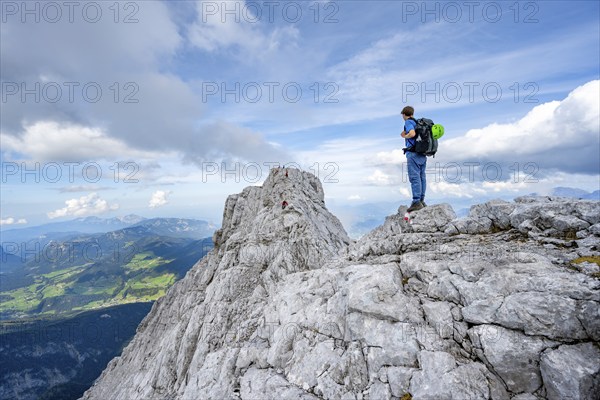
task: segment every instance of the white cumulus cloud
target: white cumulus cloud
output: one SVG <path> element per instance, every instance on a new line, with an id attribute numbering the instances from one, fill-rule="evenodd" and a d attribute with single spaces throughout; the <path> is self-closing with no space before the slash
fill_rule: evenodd
<path id="1" fill-rule="evenodd" d="M 0 219 L 0 225 L 5 225 L 22 224 L 26 224 L 28 220 L 24 219 L 16 219 L 12 217 L 9 217 L 5 219 Z"/>
<path id="2" fill-rule="evenodd" d="M 168 203 L 168 201 L 167 196 L 173 192 L 169 191 L 158 190 L 153 193 L 151 198 L 149 202 L 149 207 L 152 208 L 157 208 L 163 206 Z"/>
<path id="3" fill-rule="evenodd" d="M 68 216 L 78 216 L 76 217 L 102 214 L 119 208 L 119 204 L 110 204 L 105 200 L 100 198 L 96 192 L 88 194 L 89 195 L 71 199 L 65 201 L 66 207 L 53 211 L 47 213 L 47 216 L 51 219 Z"/>
<path id="4" fill-rule="evenodd" d="M 371 184 L 378 186 L 384 186 L 391 185 L 396 183 L 396 181 L 392 176 L 385 173 L 378 169 L 376 169 L 367 179 L 367 181 Z"/>
<path id="5" fill-rule="evenodd" d="M 534 162 L 541 167 L 554 168 L 563 171 L 597 173 L 600 141 L 600 80 L 594 80 L 575 89 L 563 101 L 553 101 L 536 106 L 521 119 L 513 123 L 495 123 L 479 129 L 472 129 L 459 137 L 440 141 L 440 148 L 455 161 L 476 160 L 492 161 L 501 163 L 509 160 Z"/>
<path id="6" fill-rule="evenodd" d="M 109 159 L 129 159 L 133 157 L 149 159 L 157 156 L 155 153 L 136 150 L 128 146 L 122 141 L 108 136 L 100 129 L 69 123 L 60 123 L 53 121 L 39 121 L 35 123 L 25 126 L 22 136 L 18 137 L 6 134 L 0 134 L 4 151 L 11 151 L 25 154 L 36 161 L 67 161 L 74 162 L 95 159 L 99 157 Z"/>

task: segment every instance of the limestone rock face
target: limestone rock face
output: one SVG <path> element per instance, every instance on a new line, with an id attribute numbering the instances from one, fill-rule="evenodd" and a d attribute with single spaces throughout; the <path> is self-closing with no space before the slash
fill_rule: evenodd
<path id="1" fill-rule="evenodd" d="M 494 201 L 473 207 L 467 219 L 457 219 L 450 205 L 433 205 L 412 213 L 412 225 L 403 220 L 404 207 L 356 243 L 349 239 L 339 221 L 325 209 L 322 184 L 312 174 L 292 169 L 273 169 L 262 187 L 250 187 L 226 200 L 222 228 L 214 235 L 215 249 L 203 259 L 154 306 L 121 356 L 114 359 L 83 398 L 98 399 L 398 399 L 410 393 L 413 399 L 595 399 L 600 388 L 600 282 L 593 273 L 586 274 L 574 268 L 572 262 L 584 254 L 591 261 L 600 256 L 599 240 L 600 202 L 528 197 L 513 202 Z"/>
<path id="2" fill-rule="evenodd" d="M 549 349 L 542 354 L 541 371 L 542 375 L 547 382 L 547 397 L 552 400 L 569 398 L 578 400 L 598 398 L 600 391 L 600 380 L 598 376 L 600 373 L 600 349 L 596 346 L 590 343 L 585 343 L 576 345 L 563 345 L 555 349 Z"/>

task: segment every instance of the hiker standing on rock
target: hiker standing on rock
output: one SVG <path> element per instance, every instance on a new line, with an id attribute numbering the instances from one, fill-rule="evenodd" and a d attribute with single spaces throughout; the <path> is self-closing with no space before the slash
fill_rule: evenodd
<path id="1" fill-rule="evenodd" d="M 401 137 L 405 139 L 405 148 L 403 149 L 407 159 L 408 174 L 412 192 L 412 202 L 407 211 L 409 212 L 419 210 L 426 206 L 424 202 L 426 187 L 426 167 L 427 159 L 426 155 L 414 152 L 416 134 L 415 129 L 417 124 L 414 118 L 414 108 L 410 106 L 405 106 L 402 111 L 401 114 L 405 122 Z"/>

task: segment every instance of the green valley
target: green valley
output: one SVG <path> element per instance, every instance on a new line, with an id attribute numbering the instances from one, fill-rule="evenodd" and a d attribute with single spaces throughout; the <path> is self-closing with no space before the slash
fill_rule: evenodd
<path id="1" fill-rule="evenodd" d="M 15 320 L 64 317 L 87 311 L 124 304 L 150 302 L 159 298 L 199 260 L 212 246 L 211 238 L 199 239 L 164 236 L 155 233 L 147 227 L 131 227 L 106 233 L 78 235 L 61 242 L 54 242 L 40 253 L 39 257 L 27 260 L 21 267 L 11 273 L 21 278 L 11 283 L 11 274 L 1 274 L 0 279 L 5 279 L 0 292 L 0 320 Z M 62 249 L 60 254 L 55 249 Z"/>
<path id="2" fill-rule="evenodd" d="M 66 400 L 79 398 L 100 374 L 110 360 L 118 355 L 134 334 L 139 323 L 147 313 L 155 300 L 159 298 L 213 247 L 211 226 L 203 221 L 173 218 L 158 218 L 138 221 L 134 218 L 135 223 L 118 230 L 90 232 L 74 232 L 75 228 L 91 229 L 78 220 L 73 224 L 63 223 L 66 232 L 47 232 L 41 227 L 2 232 L 0 275 L 0 350 L 3 362 L 0 377 L 0 398 Z M 102 226 L 111 225 L 116 221 L 92 219 L 89 223 Z"/>

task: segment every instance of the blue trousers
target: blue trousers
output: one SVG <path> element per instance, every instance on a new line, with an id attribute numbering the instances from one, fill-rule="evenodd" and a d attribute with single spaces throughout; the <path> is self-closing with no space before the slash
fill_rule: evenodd
<path id="1" fill-rule="evenodd" d="M 412 193 L 412 203 L 424 200 L 426 189 L 426 170 L 427 156 L 413 152 L 406 152 L 407 164 L 409 180 L 411 185 Z"/>

